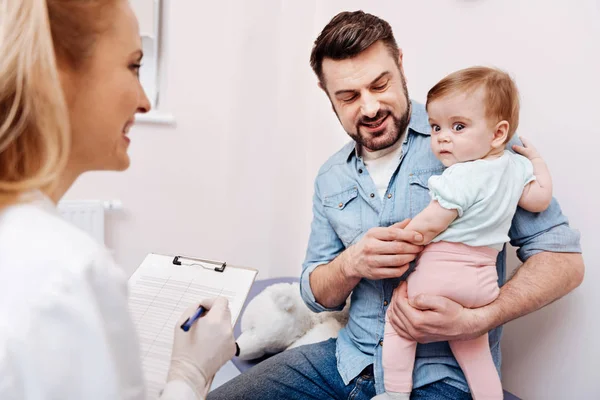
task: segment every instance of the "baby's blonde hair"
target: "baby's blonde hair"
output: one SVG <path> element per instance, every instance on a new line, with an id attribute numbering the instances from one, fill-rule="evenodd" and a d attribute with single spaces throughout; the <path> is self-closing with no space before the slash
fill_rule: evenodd
<path id="1" fill-rule="evenodd" d="M 51 188 L 67 163 L 70 145 L 69 115 L 57 67 L 57 59 L 72 68 L 79 68 L 91 51 L 97 35 L 106 23 L 101 26 L 99 11 L 115 1 L 111 0 L 0 0 L 0 208 L 16 202 L 22 193 L 38 189 L 43 190 Z"/>
<path id="2" fill-rule="evenodd" d="M 506 143 L 512 138 L 518 126 L 519 120 L 519 107 L 520 107 L 518 90 L 515 83 L 507 73 L 495 68 L 476 66 L 457 71 L 447 76 L 440 81 L 432 88 L 428 91 L 426 107 L 435 100 L 457 92 L 472 92 L 480 88 L 484 88 L 485 92 L 485 105 L 487 118 L 498 121 L 506 120 L 509 124 L 509 129 Z"/>

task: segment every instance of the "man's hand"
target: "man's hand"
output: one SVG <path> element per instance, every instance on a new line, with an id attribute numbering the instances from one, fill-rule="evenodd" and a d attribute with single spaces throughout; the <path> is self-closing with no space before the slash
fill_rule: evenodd
<path id="1" fill-rule="evenodd" d="M 348 248 L 328 264 L 321 265 L 314 269 L 309 277 L 310 286 L 316 301 L 325 308 L 335 308 L 344 303 L 352 291 L 362 278 L 377 280 L 402 276 L 408 270 L 408 263 L 415 259 L 417 255 L 422 249 L 423 236 L 419 233 L 403 229 L 410 223 L 409 219 L 385 228 L 378 227 L 369 230 L 360 241 Z"/>
<path id="2" fill-rule="evenodd" d="M 342 265 L 342 271 L 347 278 L 364 278 L 376 280 L 399 277 L 408 269 L 408 264 L 415 259 L 418 253 L 422 251 L 423 236 L 419 232 L 404 230 L 410 221 L 408 219 L 386 228 L 379 227 L 370 229 L 359 242 L 347 249 L 344 253 L 344 259 Z"/>
<path id="3" fill-rule="evenodd" d="M 427 343 L 454 340 L 463 340 L 475 338 L 483 334 L 489 330 L 482 315 L 482 309 L 469 309 L 445 297 L 421 294 L 415 297 L 412 302 L 408 299 L 406 282 L 402 282 L 400 286 L 395 289 L 390 307 L 389 315 L 390 321 L 396 332 L 404 338 L 422 343 Z"/>

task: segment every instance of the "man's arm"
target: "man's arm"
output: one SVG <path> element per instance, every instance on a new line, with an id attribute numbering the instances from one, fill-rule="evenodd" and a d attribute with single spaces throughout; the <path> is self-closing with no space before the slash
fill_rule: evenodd
<path id="1" fill-rule="evenodd" d="M 513 276 L 501 289 L 499 297 L 489 305 L 476 309 L 468 309 L 444 297 L 425 295 L 418 295 L 409 305 L 405 285 L 394 293 L 391 321 L 397 332 L 404 337 L 411 337 L 421 343 L 474 338 L 500 325 L 534 311 L 562 297 L 580 284 L 584 275 L 584 265 L 579 246 L 579 234 L 571 229 L 557 202 L 553 201 L 548 210 L 538 215 L 519 210 L 515 216 L 510 234 L 513 245 L 519 247 L 518 256 L 524 263 Z"/>
<path id="2" fill-rule="evenodd" d="M 349 264 L 349 251 L 343 251 L 338 257 L 328 264 L 318 266 L 310 275 L 310 287 L 317 302 L 326 308 L 333 309 L 338 308 L 343 305 L 355 286 L 359 283 L 361 278 L 348 276 L 345 270 L 345 266 Z"/>
<path id="3" fill-rule="evenodd" d="M 303 300 L 312 311 L 317 312 L 333 310 L 341 310 L 351 292 L 363 277 L 371 279 L 380 279 L 401 276 L 407 269 L 406 265 L 422 250 L 422 246 L 411 243 L 421 243 L 423 235 L 402 229 L 408 224 L 408 220 L 385 228 L 377 227 L 370 230 L 356 243 L 346 249 L 327 218 L 319 192 L 318 184 L 315 184 L 315 192 L 313 198 L 313 218 L 307 251 L 300 282 L 300 289 Z"/>
<path id="4" fill-rule="evenodd" d="M 404 229 L 410 220 L 406 220 L 386 228 L 374 228 L 368 231 L 359 242 L 345 250 L 329 264 L 318 266 L 310 275 L 310 286 L 317 302 L 327 308 L 336 308 L 343 304 L 354 288 L 362 278 L 375 279 L 382 279 L 400 277 L 406 272 L 409 264 L 423 248 L 410 243 L 409 241 L 421 242 L 422 238 L 418 233 Z"/>
<path id="5" fill-rule="evenodd" d="M 419 295 L 409 303 L 405 283 L 394 293 L 391 320 L 392 324 L 401 336 L 424 343 L 453 340 L 463 340 L 475 338 L 499 326 L 535 311 L 566 295 L 581 283 L 584 275 L 584 266 L 581 254 L 573 253 L 558 253 L 542 252 L 531 257 L 520 267 L 512 278 L 501 288 L 499 297 L 493 302 L 481 308 L 469 309 L 444 297 L 425 295 Z"/>
<path id="6" fill-rule="evenodd" d="M 499 297 L 494 302 L 480 310 L 478 318 L 485 320 L 481 334 L 501 325 L 537 310 L 561 298 L 580 285 L 584 277 L 584 264 L 582 255 L 578 253 L 559 253 L 543 252 L 532 256 L 518 269 L 514 275 L 501 289 Z"/>

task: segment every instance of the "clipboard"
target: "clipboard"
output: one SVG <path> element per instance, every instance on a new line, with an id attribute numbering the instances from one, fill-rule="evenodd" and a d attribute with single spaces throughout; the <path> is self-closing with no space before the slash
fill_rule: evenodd
<path id="1" fill-rule="evenodd" d="M 233 327 L 236 323 L 258 271 L 255 269 L 230 265 L 223 261 L 211 260 L 181 255 L 165 255 L 149 253 L 129 280 L 129 306 L 131 315 L 140 340 L 141 356 L 147 390 L 147 398 L 157 399 L 165 384 L 169 366 L 173 339 L 173 331 L 181 315 L 189 306 L 194 305 L 203 298 L 221 296 L 228 298 Z"/>
<path id="2" fill-rule="evenodd" d="M 173 260 L 173 264 L 181 266 L 182 265 L 195 266 L 193 265 L 201 266 L 207 269 L 207 266 L 214 267 L 214 271 L 221 272 L 225 270 L 226 266 L 226 262 L 213 260 L 208 260 L 197 258 L 182 256 L 175 256 Z"/>

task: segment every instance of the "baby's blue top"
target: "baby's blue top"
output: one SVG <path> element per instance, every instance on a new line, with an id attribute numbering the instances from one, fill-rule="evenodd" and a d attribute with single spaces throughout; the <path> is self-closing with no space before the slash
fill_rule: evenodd
<path id="1" fill-rule="evenodd" d="M 431 198 L 438 201 L 443 208 L 458 210 L 458 218 L 452 222 L 446 230 L 433 239 L 433 242 L 443 241 L 464 243 L 471 246 L 486 246 L 501 250 L 504 244 L 509 241 L 508 233 L 519 201 L 525 186 L 535 179 L 532 163 L 526 157 L 506 151 L 501 157 L 490 160 L 478 160 L 455 164 L 448 168 L 440 175 L 430 177 L 428 183 Z"/>

